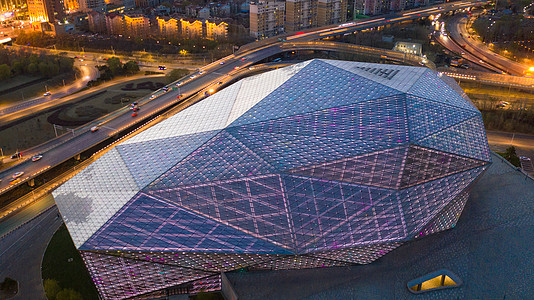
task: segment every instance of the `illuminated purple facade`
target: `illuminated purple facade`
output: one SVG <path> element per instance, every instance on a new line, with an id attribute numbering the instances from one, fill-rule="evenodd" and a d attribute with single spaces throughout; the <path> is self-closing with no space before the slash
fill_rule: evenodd
<path id="1" fill-rule="evenodd" d="M 219 273 L 240 269 L 289 269 L 326 267 L 369 263 L 409 240 L 453 227 L 468 198 L 467 188 L 485 169 L 490 161 L 489 150 L 480 113 L 455 82 L 426 68 L 325 60 L 313 60 L 244 79 L 115 147 L 56 191 L 54 196 L 73 239 L 87 266 L 102 297 L 106 299 L 141 298 L 160 294 L 219 289 Z"/>

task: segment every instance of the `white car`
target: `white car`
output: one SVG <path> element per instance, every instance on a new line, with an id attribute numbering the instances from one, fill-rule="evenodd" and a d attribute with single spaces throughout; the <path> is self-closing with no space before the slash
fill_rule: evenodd
<path id="1" fill-rule="evenodd" d="M 13 178 L 15 179 L 16 178 L 22 177 L 21 176 L 25 173 L 23 172 L 17 172 L 13 174 L 12 177 Z"/>
<path id="2" fill-rule="evenodd" d="M 99 126 L 93 126 L 93 128 L 92 126 L 90 130 L 93 132 L 98 131 L 99 130 Z"/>
<path id="3" fill-rule="evenodd" d="M 40 155 L 36 155 L 31 158 L 32 162 L 34 162 L 40 160 L 43 156 L 39 154 Z"/>
<path id="4" fill-rule="evenodd" d="M 51 93 L 47 91 L 47 92 L 44 93 L 43 96 L 50 96 L 51 94 Z"/>

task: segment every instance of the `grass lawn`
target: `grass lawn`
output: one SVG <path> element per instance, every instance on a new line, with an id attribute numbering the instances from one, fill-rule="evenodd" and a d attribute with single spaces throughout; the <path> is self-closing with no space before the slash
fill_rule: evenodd
<path id="1" fill-rule="evenodd" d="M 8 104 L 17 102 L 22 101 L 23 96 L 25 100 L 31 99 L 30 98 L 42 95 L 45 91 L 45 85 L 48 89 L 52 89 L 63 86 L 63 79 L 65 79 L 65 84 L 69 84 L 76 79 L 75 78 L 74 71 L 71 72 L 63 73 L 56 76 L 47 80 L 40 82 L 18 89 L 14 91 L 2 94 L 2 98 L 0 100 L 0 105 L 4 104 Z M 22 84 L 26 83 L 29 79 L 36 79 L 39 77 L 17 76 L 17 77 L 10 79 L 10 83 L 3 84 L 2 82 L 0 90 L 9 88 L 17 84 Z"/>
<path id="2" fill-rule="evenodd" d="M 43 280 L 48 279 L 54 279 L 58 281 L 60 287 L 64 289 L 70 288 L 80 293 L 85 300 L 98 299 L 98 293 L 87 271 L 80 255 L 76 249 L 65 225 L 62 225 L 54 235 L 51 240 L 46 250 L 42 264 L 42 274 Z"/>

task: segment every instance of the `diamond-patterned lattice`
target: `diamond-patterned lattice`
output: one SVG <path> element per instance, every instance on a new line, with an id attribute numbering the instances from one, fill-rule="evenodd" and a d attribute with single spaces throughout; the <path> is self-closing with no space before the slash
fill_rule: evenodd
<path id="1" fill-rule="evenodd" d="M 448 127 L 417 142 L 418 145 L 425 146 L 442 151 L 461 155 L 487 162 L 490 161 L 489 153 L 490 151 L 487 142 L 480 142 L 482 141 L 486 141 L 486 136 L 481 116 L 479 114 L 461 123 Z"/>
<path id="2" fill-rule="evenodd" d="M 426 236 L 431 234 L 449 229 L 455 226 L 467 201 L 469 197 L 469 193 L 463 192 L 451 201 L 439 214 L 434 217 L 433 221 L 428 224 L 415 238 Z"/>
<path id="3" fill-rule="evenodd" d="M 289 170 L 286 172 L 300 175 L 338 181 L 388 188 L 397 188 L 400 184 L 401 179 L 400 175 L 408 149 L 408 147 L 400 147 L 373 152 L 354 157 L 350 157 L 315 165 L 302 167 Z"/>
<path id="4" fill-rule="evenodd" d="M 476 115 L 477 112 L 470 110 L 461 109 L 436 101 L 430 101 L 426 99 L 409 95 L 407 97 L 407 107 L 409 119 L 410 133 L 410 141 L 416 141 L 445 128 L 457 124 L 470 118 Z"/>
<path id="5" fill-rule="evenodd" d="M 158 290 L 164 288 L 195 280 L 201 278 L 214 275 L 214 273 L 191 269 L 172 266 L 165 264 L 108 255 L 100 253 L 81 251 L 82 257 L 101 296 L 106 299 L 121 299 Z"/>
<path id="6" fill-rule="evenodd" d="M 244 253 L 290 253 L 289 251 L 230 227 L 186 210 L 171 203 L 159 200 L 141 193 L 134 198 L 106 224 L 85 243 L 80 249 L 103 250 L 138 250 L 161 251 L 190 251 Z"/>
<path id="7" fill-rule="evenodd" d="M 423 68 L 325 60 L 313 60 L 240 81 L 131 138 L 115 148 L 54 192 L 61 213 L 77 247 L 85 253 L 84 258 L 103 298 L 108 299 L 166 295 L 178 289 L 216 288 L 220 284 L 218 273 L 244 268 L 270 269 L 316 268 L 372 262 L 401 244 L 420 236 L 447 229 L 455 224 L 465 203 L 469 186 L 486 168 L 490 161 L 489 150 L 480 113 L 454 83 L 430 70 Z"/>
<path id="8" fill-rule="evenodd" d="M 467 170 L 484 165 L 485 162 L 435 150 L 421 147 L 412 144 L 409 148 L 404 165 L 403 172 L 400 181 L 401 188 L 404 188 L 439 178 L 462 171 Z"/>
<path id="9" fill-rule="evenodd" d="M 244 125 L 260 121 L 274 119 L 286 116 L 301 114 L 338 106 L 348 105 L 371 99 L 376 99 L 398 94 L 398 91 L 368 80 L 356 74 L 342 70 L 320 60 L 314 60 L 266 97 L 271 101 L 261 101 L 236 120 L 230 126 Z"/>

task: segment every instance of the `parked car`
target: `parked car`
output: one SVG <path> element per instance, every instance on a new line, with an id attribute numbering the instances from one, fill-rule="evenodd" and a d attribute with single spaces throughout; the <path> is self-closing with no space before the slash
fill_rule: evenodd
<path id="1" fill-rule="evenodd" d="M 15 159 L 23 157 L 21 156 L 23 155 L 19 152 L 16 153 L 11 156 L 11 159 Z"/>
<path id="2" fill-rule="evenodd" d="M 51 93 L 47 91 L 47 92 L 44 93 L 43 96 L 51 96 Z"/>
<path id="3" fill-rule="evenodd" d="M 166 70 L 166 67 L 164 66 L 158 66 L 158 69 L 161 70 Z"/>

